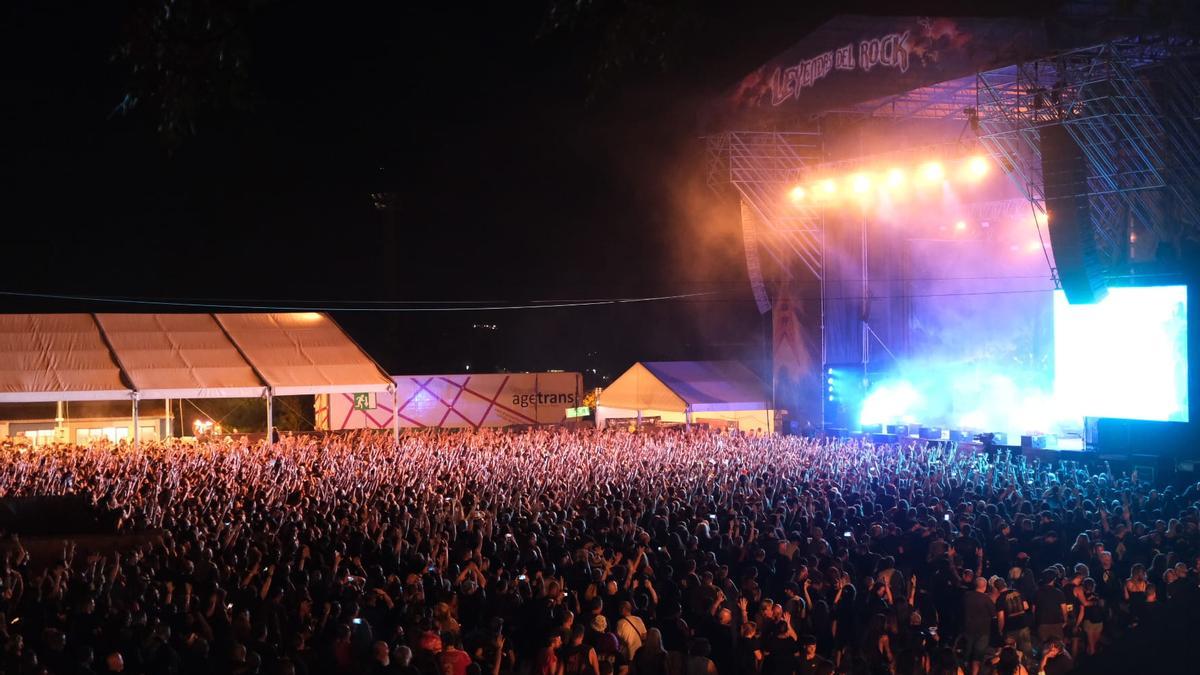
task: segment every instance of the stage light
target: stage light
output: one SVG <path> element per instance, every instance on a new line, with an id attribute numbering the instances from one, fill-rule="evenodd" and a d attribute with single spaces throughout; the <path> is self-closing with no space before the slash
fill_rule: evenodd
<path id="1" fill-rule="evenodd" d="M 807 192 L 804 187 L 797 185 L 790 190 L 788 194 L 790 200 L 794 203 L 799 204 L 806 198 Z"/>
<path id="2" fill-rule="evenodd" d="M 960 220 L 955 223 L 955 230 L 960 232 L 967 230 L 967 224 L 964 220 Z"/>
<path id="3" fill-rule="evenodd" d="M 968 180 L 975 181 L 982 180 L 987 174 L 990 168 L 988 160 L 982 156 L 973 156 L 966 161 L 964 168 L 964 175 Z"/>
<path id="4" fill-rule="evenodd" d="M 827 197 L 831 197 L 837 192 L 837 182 L 833 179 L 830 178 L 819 181 L 816 186 L 819 196 Z"/>
<path id="5" fill-rule="evenodd" d="M 1030 241 L 1027 245 L 1027 250 L 1030 252 L 1036 252 L 1042 248 L 1041 241 Z"/>
<path id="6" fill-rule="evenodd" d="M 871 187 L 871 180 L 870 176 L 864 173 L 858 173 L 850 176 L 850 184 L 853 192 L 860 195 L 867 193 Z"/>
<path id="7" fill-rule="evenodd" d="M 892 168 L 887 173 L 884 182 L 885 187 L 889 189 L 897 189 L 903 186 L 906 181 L 904 172 L 898 168 Z"/>
<path id="8" fill-rule="evenodd" d="M 941 182 L 945 176 L 945 170 L 943 166 L 940 162 L 932 161 L 922 165 L 919 170 L 919 175 L 922 182 L 930 184 Z"/>

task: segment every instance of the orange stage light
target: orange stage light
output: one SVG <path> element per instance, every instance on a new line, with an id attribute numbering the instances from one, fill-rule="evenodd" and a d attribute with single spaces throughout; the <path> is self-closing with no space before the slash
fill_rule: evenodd
<path id="1" fill-rule="evenodd" d="M 955 223 L 955 231 L 965 231 L 967 228 L 967 224 L 964 220 L 960 220 Z"/>
<path id="2" fill-rule="evenodd" d="M 964 168 L 964 175 L 968 180 L 975 181 L 982 180 L 987 174 L 990 168 L 989 162 L 984 156 L 973 156 L 966 161 Z"/>
<path id="3" fill-rule="evenodd" d="M 831 178 L 822 180 L 817 183 L 817 190 L 820 196 L 831 197 L 837 192 L 837 182 Z"/>
<path id="4" fill-rule="evenodd" d="M 938 183 L 944 179 L 945 175 L 945 170 L 943 166 L 940 162 L 932 161 L 922 165 L 919 170 L 919 175 L 922 181 L 929 184 Z"/>
<path id="5" fill-rule="evenodd" d="M 904 172 L 898 168 L 892 168 L 887 172 L 885 180 L 885 186 L 890 189 L 896 189 L 902 187 L 906 181 Z"/>
<path id="6" fill-rule="evenodd" d="M 868 174 L 862 173 L 851 175 L 850 180 L 850 185 L 853 192 L 860 195 L 867 193 L 871 187 L 871 178 Z"/>
<path id="7" fill-rule="evenodd" d="M 803 202 L 807 195 L 807 192 L 804 187 L 797 185 L 790 190 L 788 194 L 789 198 L 792 202 L 797 204 Z"/>

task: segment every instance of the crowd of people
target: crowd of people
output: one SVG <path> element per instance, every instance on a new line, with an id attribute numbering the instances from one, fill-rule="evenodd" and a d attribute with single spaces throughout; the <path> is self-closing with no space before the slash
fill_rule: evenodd
<path id="1" fill-rule="evenodd" d="M 1185 650 L 1200 610 L 1200 485 L 1164 486 L 1096 463 L 1045 462 L 926 443 L 875 445 L 863 441 L 685 432 L 543 430 L 405 434 L 397 445 L 385 432 L 283 438 L 271 445 L 213 442 L 7 449 L 0 453 L 0 496 L 83 495 L 116 520 L 113 549 L 86 550 L 69 540 L 40 562 L 17 536 L 5 535 L 0 585 L 0 673 L 69 675 L 93 673 L 299 675 L 326 673 L 606 675 L 821 674 L 1057 675 L 1077 669 L 1128 669 Z"/>

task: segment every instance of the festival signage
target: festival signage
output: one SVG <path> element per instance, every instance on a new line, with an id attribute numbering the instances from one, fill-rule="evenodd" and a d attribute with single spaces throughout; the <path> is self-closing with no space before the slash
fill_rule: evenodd
<path id="1" fill-rule="evenodd" d="M 1046 50 L 1045 29 L 1040 21 L 1019 19 L 841 16 L 823 25 L 801 42 L 747 76 L 723 100 L 725 122 L 778 122 L 784 119 L 803 120 L 804 116 L 846 107 L 1011 64 Z"/>
<path id="2" fill-rule="evenodd" d="M 590 411 L 582 402 L 582 376 L 578 373 L 510 373 L 396 376 L 396 403 L 389 394 L 373 394 L 362 399 L 356 394 L 318 395 L 315 400 L 317 427 L 324 430 L 359 429 L 388 429 L 394 424 L 394 409 L 398 410 L 400 426 L 406 428 L 470 428 L 561 423 L 579 416 L 579 410 Z"/>

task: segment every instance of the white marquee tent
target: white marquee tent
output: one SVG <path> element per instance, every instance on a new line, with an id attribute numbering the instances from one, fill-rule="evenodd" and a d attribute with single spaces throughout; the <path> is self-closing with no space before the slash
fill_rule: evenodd
<path id="1" fill-rule="evenodd" d="M 743 431 L 773 432 L 773 413 L 769 391 L 760 379 L 744 365 L 735 361 L 681 361 L 677 362 L 638 362 L 601 392 L 597 404 L 596 420 L 598 426 L 605 426 L 610 419 L 637 422 L 650 419 L 669 424 L 704 424 L 736 428 Z"/>
<path id="2" fill-rule="evenodd" d="M 395 392 L 391 378 L 325 313 L 291 313 L 225 314 L 34 314 L 0 315 L 0 403 L 117 400 L 131 400 L 136 429 L 138 399 L 266 397 L 269 429 L 273 396 L 352 392 Z"/>

